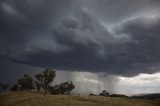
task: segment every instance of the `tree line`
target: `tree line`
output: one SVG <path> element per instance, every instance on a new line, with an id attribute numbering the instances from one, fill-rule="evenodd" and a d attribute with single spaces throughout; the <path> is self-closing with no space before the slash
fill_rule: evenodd
<path id="1" fill-rule="evenodd" d="M 111 97 L 122 97 L 120 98 L 124 97 L 122 98 L 128 98 L 128 96 L 121 94 L 108 94 L 110 93 L 105 90 L 103 90 L 99 95 L 93 94 L 89 94 L 89 96 L 98 96 Z"/>
<path id="2" fill-rule="evenodd" d="M 40 73 L 35 75 L 34 78 L 34 79 L 30 76 L 26 74 L 21 78 L 18 79 L 15 84 L 11 87 L 11 91 L 23 91 L 36 89 L 38 93 L 39 92 L 42 91 L 44 92 L 44 97 L 48 91 L 49 92 L 52 94 L 65 94 L 69 95 L 71 91 L 75 88 L 75 86 L 72 81 L 68 82 L 64 82 L 60 84 L 58 84 L 54 86 L 51 85 L 51 84 L 55 78 L 56 77 L 56 73 L 53 69 L 49 68 L 46 68 L 45 70 Z M 6 89 L 10 86 L 9 85 L 1 83 L 0 82 L 0 87 L 5 93 Z"/>

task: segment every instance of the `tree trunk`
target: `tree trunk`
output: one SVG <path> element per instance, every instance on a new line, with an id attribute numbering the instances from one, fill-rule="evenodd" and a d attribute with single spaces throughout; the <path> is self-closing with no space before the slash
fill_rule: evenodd
<path id="1" fill-rule="evenodd" d="M 44 91 L 44 97 L 46 94 L 47 90 Z"/>
<path id="2" fill-rule="evenodd" d="M 45 88 L 44 95 L 45 96 L 47 92 L 47 88 Z"/>

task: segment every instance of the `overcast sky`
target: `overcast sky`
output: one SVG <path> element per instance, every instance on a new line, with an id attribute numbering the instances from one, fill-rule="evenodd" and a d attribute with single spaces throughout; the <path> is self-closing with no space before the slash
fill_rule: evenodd
<path id="1" fill-rule="evenodd" d="M 0 79 L 5 82 L 14 82 L 16 78 L 26 73 L 32 75 L 41 71 L 45 67 L 54 67 L 57 71 L 57 76 L 55 83 L 68 80 L 73 80 L 78 87 L 73 92 L 85 94 L 91 92 L 99 94 L 100 90 L 106 89 L 112 93 L 122 93 L 130 95 L 136 93 L 151 93 L 160 92 L 160 78 L 159 76 L 160 68 L 160 1 L 159 0 L 0 0 L 0 66 L 1 70 Z M 148 88 L 144 92 L 143 88 Z M 85 85 L 86 89 L 83 89 Z"/>

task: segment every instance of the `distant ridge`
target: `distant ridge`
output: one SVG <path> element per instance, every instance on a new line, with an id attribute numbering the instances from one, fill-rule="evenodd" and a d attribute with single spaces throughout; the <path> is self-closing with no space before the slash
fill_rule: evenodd
<path id="1" fill-rule="evenodd" d="M 134 96 L 132 96 L 132 98 L 139 99 L 153 99 L 160 98 L 160 93 L 154 93 L 152 94 L 142 94 Z"/>

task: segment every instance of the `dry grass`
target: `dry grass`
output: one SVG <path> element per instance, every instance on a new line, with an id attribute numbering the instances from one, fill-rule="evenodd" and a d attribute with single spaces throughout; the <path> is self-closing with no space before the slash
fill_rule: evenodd
<path id="1" fill-rule="evenodd" d="M 76 96 L 58 95 L 48 95 L 44 97 L 43 95 L 24 92 L 14 92 L 10 93 L 0 94 L 0 106 L 160 106 L 160 100 L 141 100 L 125 98 L 115 98 L 109 97 L 91 96 Z"/>

